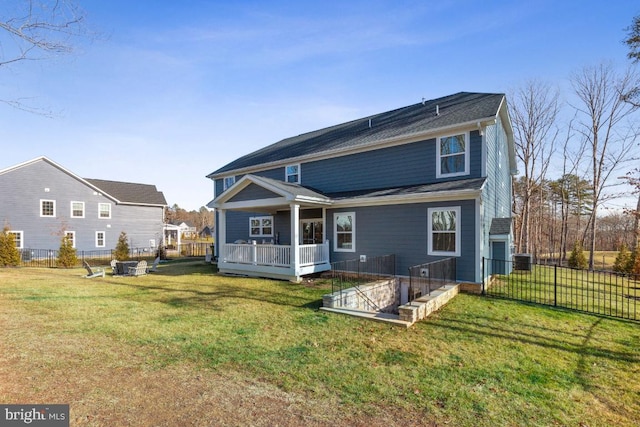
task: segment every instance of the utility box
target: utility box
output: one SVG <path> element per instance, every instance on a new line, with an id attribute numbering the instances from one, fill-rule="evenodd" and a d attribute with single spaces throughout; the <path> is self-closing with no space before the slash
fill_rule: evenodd
<path id="1" fill-rule="evenodd" d="M 531 270 L 532 258 L 530 254 L 517 254 L 515 255 L 514 256 L 514 270 L 529 271 Z"/>

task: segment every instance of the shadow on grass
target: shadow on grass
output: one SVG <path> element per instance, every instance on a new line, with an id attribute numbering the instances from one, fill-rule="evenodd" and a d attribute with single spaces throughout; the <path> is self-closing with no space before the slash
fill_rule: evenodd
<path id="1" fill-rule="evenodd" d="M 593 331 L 604 319 L 597 316 L 583 334 L 569 332 L 559 328 L 555 329 L 542 326 L 538 323 L 530 323 L 524 322 L 515 316 L 508 319 L 481 315 L 474 315 L 474 320 L 463 320 L 459 317 L 455 318 L 439 318 L 428 321 L 428 325 L 461 333 L 459 336 L 484 336 L 512 341 L 527 345 L 532 345 L 577 354 L 582 361 L 585 357 L 603 358 L 602 359 L 632 363 L 640 363 L 640 354 L 636 351 L 620 351 L 609 349 L 594 343 Z M 606 319 L 615 322 L 620 322 L 620 319 Z M 549 310 L 541 307 L 536 308 L 540 310 Z"/>

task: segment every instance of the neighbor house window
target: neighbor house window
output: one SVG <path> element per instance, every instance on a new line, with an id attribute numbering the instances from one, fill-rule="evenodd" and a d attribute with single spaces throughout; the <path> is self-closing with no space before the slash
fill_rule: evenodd
<path id="1" fill-rule="evenodd" d="M 41 200 L 40 203 L 40 216 L 43 217 L 55 217 L 55 200 Z"/>
<path id="2" fill-rule="evenodd" d="M 269 237 L 273 236 L 273 216 L 266 216 L 262 217 L 250 217 L 250 237 Z"/>
<path id="3" fill-rule="evenodd" d="M 71 217 L 74 218 L 84 218 L 85 214 L 85 206 L 84 202 L 71 201 Z"/>
<path id="4" fill-rule="evenodd" d="M 227 189 L 235 184 L 235 176 L 230 176 L 232 177 L 225 177 L 223 181 L 223 190 L 227 190 Z"/>
<path id="5" fill-rule="evenodd" d="M 71 245 L 74 249 L 76 247 L 75 236 L 75 231 L 67 231 L 66 230 L 65 235 L 71 243 Z"/>
<path id="6" fill-rule="evenodd" d="M 460 207 L 449 207 L 447 208 L 434 208 L 428 209 L 428 228 L 429 232 L 428 253 L 430 255 L 460 256 Z"/>
<path id="7" fill-rule="evenodd" d="M 355 252 L 355 212 L 345 212 L 343 213 L 334 213 L 334 251 Z"/>
<path id="8" fill-rule="evenodd" d="M 111 218 L 111 204 L 109 203 L 99 203 L 99 218 L 107 219 Z"/>
<path id="9" fill-rule="evenodd" d="M 438 161 L 436 167 L 436 177 L 447 177 L 465 175 L 469 175 L 469 154 L 468 133 L 461 134 L 443 137 L 438 138 L 437 149 L 437 153 Z"/>
<path id="10" fill-rule="evenodd" d="M 14 238 L 15 246 L 18 249 L 23 249 L 23 231 L 9 231 L 8 234 L 12 236 Z"/>
<path id="11" fill-rule="evenodd" d="M 105 242 L 105 232 L 103 231 L 97 231 L 96 234 L 96 240 L 95 238 L 96 247 L 105 247 L 106 243 Z"/>
<path id="12" fill-rule="evenodd" d="M 290 165 L 286 166 L 285 171 L 285 181 L 291 183 L 300 183 L 300 165 L 296 164 L 298 165 Z"/>

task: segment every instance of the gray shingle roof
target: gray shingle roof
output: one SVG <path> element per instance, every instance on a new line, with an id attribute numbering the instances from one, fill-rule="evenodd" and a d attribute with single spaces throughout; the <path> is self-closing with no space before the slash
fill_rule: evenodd
<path id="1" fill-rule="evenodd" d="M 105 193 L 115 198 L 120 202 L 127 203 L 140 204 L 161 205 L 165 206 L 167 203 L 163 193 L 157 190 L 155 185 L 133 183 L 83 178 L 88 182 L 101 190 Z"/>
<path id="2" fill-rule="evenodd" d="M 399 136 L 417 134 L 458 124 L 471 122 L 496 116 L 503 101 L 505 94 L 459 92 L 455 94 L 382 113 L 285 139 L 241 157 L 222 167 L 208 175 L 209 178 L 222 173 L 255 166 L 266 163 L 304 156 L 324 153 L 338 150 L 362 147 Z M 436 107 L 440 113 L 436 115 Z"/>
<path id="3" fill-rule="evenodd" d="M 377 197 L 392 196 L 413 195 L 440 192 L 449 192 L 471 190 L 480 190 L 487 178 L 473 178 L 471 179 L 462 179 L 451 181 L 391 188 L 371 190 L 352 191 L 327 194 L 327 196 L 334 200 L 366 198 Z"/>
<path id="4" fill-rule="evenodd" d="M 493 218 L 491 224 L 489 234 L 492 235 L 505 235 L 511 233 L 511 228 L 512 218 Z"/>

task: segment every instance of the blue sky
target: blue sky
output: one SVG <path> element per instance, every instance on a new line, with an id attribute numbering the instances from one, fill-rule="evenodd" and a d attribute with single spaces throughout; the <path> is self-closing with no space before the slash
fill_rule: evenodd
<path id="1" fill-rule="evenodd" d="M 76 54 L 46 61 L 23 63 L 0 71 L 0 99 L 28 98 L 31 104 L 54 111 L 54 118 L 31 114 L 0 104 L 1 169 L 44 155 L 84 178 L 93 178 L 154 184 L 166 197 L 168 202 L 189 210 L 201 207 L 213 198 L 212 182 L 204 176 L 240 156 L 284 138 L 372 114 L 462 91 L 508 93 L 534 77 L 569 91 L 568 76 L 583 67 L 610 60 L 620 71 L 628 66 L 625 29 L 640 11 L 638 0 L 594 1 L 553 0 L 509 1 L 270 1 L 111 1 L 82 0 L 90 28 L 101 35 L 90 43 L 80 42 Z"/>

